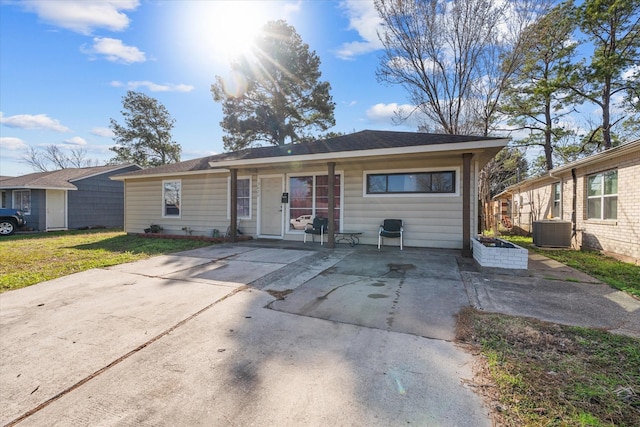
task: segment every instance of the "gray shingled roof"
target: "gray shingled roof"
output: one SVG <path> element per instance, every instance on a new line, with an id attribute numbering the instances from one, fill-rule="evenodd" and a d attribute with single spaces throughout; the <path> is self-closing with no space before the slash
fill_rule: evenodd
<path id="1" fill-rule="evenodd" d="M 296 144 L 290 144 L 279 146 L 270 146 L 251 148 L 233 152 L 218 154 L 205 157 L 122 174 L 117 177 L 128 177 L 163 174 L 171 174 L 211 169 L 210 162 L 235 161 L 284 157 L 292 157 L 305 155 L 348 152 L 392 148 L 398 148 L 416 146 L 461 143 L 476 141 L 485 141 L 498 139 L 493 137 L 486 137 L 440 134 L 409 132 L 381 131 L 365 130 L 359 132 L 328 139 Z"/>
<path id="2" fill-rule="evenodd" d="M 22 188 L 39 189 L 54 188 L 75 190 L 76 186 L 72 184 L 73 181 L 107 172 L 124 168 L 131 165 L 108 165 L 104 166 L 81 168 L 70 168 L 53 171 L 33 173 L 16 177 L 4 179 L 0 182 L 0 188 Z"/>

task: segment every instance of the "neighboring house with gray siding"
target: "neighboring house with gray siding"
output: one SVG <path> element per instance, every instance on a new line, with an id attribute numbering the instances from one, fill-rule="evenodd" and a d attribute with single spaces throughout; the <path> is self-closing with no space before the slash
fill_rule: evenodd
<path id="1" fill-rule="evenodd" d="M 562 220 L 571 222 L 571 245 L 575 248 L 595 249 L 613 254 L 635 263 L 640 263 L 640 140 L 636 140 L 553 169 L 541 176 L 529 179 L 511 186 L 493 198 L 502 206 L 501 221 L 527 233 L 531 233 L 533 222 L 541 220 Z"/>
<path id="2" fill-rule="evenodd" d="M 210 156 L 128 173 L 112 178 L 125 182 L 125 231 L 138 234 L 153 224 L 161 225 L 165 233 L 184 234 L 183 228 L 191 229 L 194 235 L 212 235 L 214 229 L 224 232 L 235 219 L 239 220 L 241 233 L 258 238 L 303 241 L 304 232 L 297 218 L 334 217 L 328 236 L 329 245 L 333 244 L 332 235 L 342 231 L 361 232 L 360 243 L 377 244 L 379 226 L 384 218 L 398 218 L 404 220 L 404 242 L 406 246 L 469 249 L 471 236 L 477 234 L 477 179 L 481 169 L 509 140 L 500 138 L 385 131 L 363 131 L 330 139 L 297 144 L 261 147 Z"/>
<path id="3" fill-rule="evenodd" d="M 84 168 L 68 168 L 55 171 L 35 173 L 1 180 L 0 185 L 3 206 L 24 210 L 27 221 L 27 227 L 43 231 L 61 230 L 100 226 L 109 227 L 122 227 L 124 219 L 124 183 L 110 180 L 113 175 L 140 170 L 138 165 L 110 165 Z"/>

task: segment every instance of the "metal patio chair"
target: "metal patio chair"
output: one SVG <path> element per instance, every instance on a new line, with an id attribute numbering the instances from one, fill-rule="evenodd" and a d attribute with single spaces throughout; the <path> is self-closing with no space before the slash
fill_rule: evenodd
<path id="1" fill-rule="evenodd" d="M 324 236 L 327 232 L 328 226 L 328 218 L 315 217 L 312 224 L 307 224 L 304 231 L 305 232 L 304 239 L 305 244 L 307 240 L 307 235 L 311 235 L 314 242 L 315 240 L 315 235 L 319 235 L 321 239 L 321 245 L 323 245 L 324 240 Z"/>
<path id="2" fill-rule="evenodd" d="M 378 250 L 381 247 L 384 241 L 384 238 L 400 238 L 400 250 L 403 250 L 403 220 L 399 219 L 385 219 L 379 229 Z"/>

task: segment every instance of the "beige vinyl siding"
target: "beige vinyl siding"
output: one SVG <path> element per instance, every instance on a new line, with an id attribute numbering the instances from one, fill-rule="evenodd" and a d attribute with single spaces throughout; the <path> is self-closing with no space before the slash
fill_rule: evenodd
<path id="1" fill-rule="evenodd" d="M 151 224 L 160 224 L 166 233 L 177 234 L 185 233 L 181 228 L 190 227 L 195 235 L 211 235 L 214 228 L 225 231 L 228 225 L 226 196 L 227 190 L 227 174 L 203 174 L 171 178 L 171 180 L 181 180 L 181 218 L 162 217 L 162 179 L 134 180 L 127 182 L 126 193 L 127 212 L 125 230 L 129 232 L 140 233 Z"/>
<path id="2" fill-rule="evenodd" d="M 398 171 L 413 169 L 428 169 L 445 170 L 457 167 L 456 184 L 459 190 L 461 175 L 461 163 L 422 160 L 400 162 L 372 163 L 365 166 L 361 164 L 351 164 L 339 165 L 335 167 L 344 173 L 343 186 L 343 230 L 364 232 L 359 241 L 364 244 L 377 244 L 379 226 L 385 218 L 401 218 L 405 224 L 405 245 L 421 247 L 462 248 L 462 195 L 435 195 L 406 197 L 398 196 L 364 196 L 364 172 L 385 170 Z M 285 238 L 295 239 L 300 237 L 287 234 Z M 388 241 L 390 245 L 397 244 L 397 239 Z"/>
<path id="3" fill-rule="evenodd" d="M 377 244 L 378 238 L 377 234 L 379 226 L 384 219 L 391 218 L 403 219 L 404 224 L 404 245 L 409 246 L 449 248 L 462 248 L 462 196 L 439 196 L 434 195 L 419 197 L 384 196 L 380 197 L 363 195 L 364 187 L 363 169 L 349 171 L 345 178 L 345 201 L 344 230 L 360 230 L 365 233 L 362 237 L 361 242 L 367 244 Z M 365 170 L 381 170 L 386 169 L 383 165 L 373 165 Z M 417 165 L 410 165 L 407 161 L 406 168 L 420 167 Z M 456 173 L 457 186 L 460 180 L 460 173 Z M 388 244 L 397 244 L 397 240 L 391 240 Z"/>
<path id="4" fill-rule="evenodd" d="M 461 249 L 462 245 L 462 198 L 461 193 L 462 167 L 461 156 L 442 158 L 419 158 L 407 161 L 369 162 L 336 162 L 336 174 L 342 175 L 342 230 L 362 232 L 361 244 L 377 245 L 379 226 L 385 218 L 401 218 L 405 224 L 405 246 Z M 153 223 L 162 225 L 166 233 L 183 234 L 182 227 L 191 227 L 196 235 L 210 235 L 214 227 L 225 233 L 229 223 L 227 207 L 228 173 L 202 173 L 204 174 L 177 176 L 169 179 L 181 179 L 181 218 L 162 218 L 162 178 L 128 180 L 126 187 L 127 207 L 126 232 L 141 232 Z M 456 170 L 456 194 L 401 195 L 365 196 L 364 172 L 420 170 L 439 171 Z M 259 168 L 250 170 L 238 169 L 238 176 L 251 178 L 251 220 L 241 220 L 240 227 L 243 234 L 256 237 L 258 212 L 257 200 L 259 195 L 257 190 L 258 176 L 283 174 L 287 192 L 290 177 L 311 174 L 327 174 L 327 165 L 306 165 L 303 171 L 294 167 Z M 304 232 L 287 230 L 288 206 L 286 206 L 284 240 L 303 241 Z M 398 245 L 398 240 L 388 240 L 388 245 Z"/>

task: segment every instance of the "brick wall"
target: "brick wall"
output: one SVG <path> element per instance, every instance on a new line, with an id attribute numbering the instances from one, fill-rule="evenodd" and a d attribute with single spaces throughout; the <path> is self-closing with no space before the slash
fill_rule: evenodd
<path id="1" fill-rule="evenodd" d="M 573 248 L 600 250 L 621 256 L 631 262 L 640 263 L 640 144 L 636 142 L 629 149 L 618 155 L 612 155 L 608 151 L 593 156 L 591 161 L 577 162 L 575 199 L 576 205 L 576 232 L 572 239 Z M 552 206 L 552 184 L 560 181 L 562 190 L 561 201 L 561 219 L 571 221 L 573 208 L 574 186 L 570 165 L 545 177 L 533 179 L 529 182 L 525 181 L 511 188 L 513 208 L 521 200 L 513 214 L 513 224 L 530 233 L 533 221 L 546 218 Z M 608 171 L 616 168 L 618 175 L 617 220 L 593 220 L 587 218 L 587 177 L 592 174 Z"/>
<path id="2" fill-rule="evenodd" d="M 577 222 L 578 238 L 575 245 L 583 248 L 601 250 L 625 256 L 636 262 L 640 259 L 640 149 L 622 158 L 614 159 L 584 168 L 578 170 L 577 213 Z M 617 168 L 618 174 L 617 220 L 591 220 L 587 218 L 587 206 L 586 202 L 587 186 L 587 176 L 592 174 Z"/>

